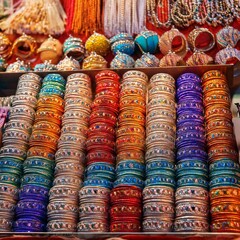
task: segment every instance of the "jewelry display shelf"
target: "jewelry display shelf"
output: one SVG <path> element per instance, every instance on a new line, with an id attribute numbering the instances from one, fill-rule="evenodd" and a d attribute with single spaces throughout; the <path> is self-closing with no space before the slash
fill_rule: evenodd
<path id="1" fill-rule="evenodd" d="M 181 233 L 23 233 L 0 233 L 0 240 L 68 240 L 66 239 L 75 240 L 121 240 L 119 239 L 128 240 L 240 240 L 240 234 L 236 233 L 193 233 L 183 232 Z"/>
<path id="2" fill-rule="evenodd" d="M 161 67 L 153 68 L 145 68 L 123 69 L 110 69 L 116 72 L 121 76 L 123 74 L 127 71 L 132 70 L 138 70 L 143 72 L 147 74 L 149 78 L 157 73 L 167 73 L 171 75 L 176 78 L 183 73 L 189 72 L 190 73 L 195 73 L 201 76 L 206 72 L 210 70 L 219 70 L 226 75 L 229 82 L 229 86 L 232 92 L 240 83 L 240 78 L 238 83 L 235 83 L 233 76 L 233 65 L 205 65 L 203 66 L 188 67 L 186 66 L 167 67 L 159 68 Z M 19 77 L 23 74 L 22 72 L 14 73 L 0 72 L 0 97 L 14 95 L 16 90 Z M 102 70 L 80 70 L 76 71 L 60 71 L 38 72 L 33 72 L 43 77 L 50 73 L 59 73 L 65 78 L 71 74 L 79 72 L 85 73 L 93 79 L 96 74 Z"/>
<path id="3" fill-rule="evenodd" d="M 210 232 L 202 233 L 177 233 L 173 232 L 165 233 L 59 233 L 6 233 L 0 232 L 0 240 L 64 240 L 69 239 L 73 240 L 84 239 L 93 239 L 104 240 L 109 239 L 116 240 L 120 238 L 128 240 L 176 240 L 180 240 L 184 239 L 193 240 L 203 239 L 208 240 L 240 240 L 240 233 L 208 233 Z M 234 70 L 233 65 L 207 65 L 208 66 L 185 67 L 187 66 L 170 67 L 158 68 L 112 69 L 121 76 L 121 75 L 130 70 L 139 70 L 146 73 L 150 79 L 150 77 L 157 73 L 167 73 L 176 78 L 183 73 L 194 73 L 202 76 L 206 72 L 210 70 L 219 70 L 225 74 L 228 80 L 230 89 L 233 92 L 236 87 L 240 86 L 240 79 L 236 82 L 233 76 Z M 0 74 L 0 97 L 14 95 L 17 87 L 18 79 L 24 73 L 8 73 L 4 72 Z M 43 77 L 50 73 L 59 73 L 65 78 L 73 73 L 81 72 L 89 75 L 93 79 L 96 74 L 102 70 L 80 70 L 78 71 L 63 71 L 41 72 L 35 72 L 42 77 Z"/>

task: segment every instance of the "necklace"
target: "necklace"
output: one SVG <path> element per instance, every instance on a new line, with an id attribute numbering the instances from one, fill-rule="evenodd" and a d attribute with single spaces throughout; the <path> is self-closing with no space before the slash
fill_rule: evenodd
<path id="1" fill-rule="evenodd" d="M 206 0 L 195 0 L 193 3 L 193 17 L 196 24 L 200 24 L 201 25 L 205 24 L 207 16 L 206 4 Z"/>
<path id="2" fill-rule="evenodd" d="M 216 9 L 215 4 L 213 0 L 207 0 L 206 8 L 207 12 L 206 23 L 207 21 L 208 25 L 212 25 L 212 26 L 216 27 L 218 23 L 217 24 L 217 20 Z"/>
<path id="3" fill-rule="evenodd" d="M 188 27 L 192 24 L 194 23 L 193 12 L 191 9 L 192 5 L 192 3 L 184 0 L 178 0 L 173 4 L 172 9 L 172 19 L 175 26 L 182 27 Z"/>
<path id="4" fill-rule="evenodd" d="M 170 0 L 158 0 L 157 4 L 156 5 L 156 0 L 147 0 L 147 13 L 149 20 L 154 26 L 159 27 L 163 27 L 167 28 L 171 26 L 171 15 L 170 4 Z"/>

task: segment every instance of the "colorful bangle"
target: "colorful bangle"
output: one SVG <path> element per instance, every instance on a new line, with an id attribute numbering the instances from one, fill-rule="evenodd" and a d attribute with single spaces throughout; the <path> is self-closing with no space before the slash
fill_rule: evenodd
<path id="1" fill-rule="evenodd" d="M 206 28 L 196 28 L 190 32 L 188 36 L 188 42 L 191 49 L 195 51 L 206 52 L 210 50 L 214 47 L 215 43 L 215 38 L 213 34 Z"/>

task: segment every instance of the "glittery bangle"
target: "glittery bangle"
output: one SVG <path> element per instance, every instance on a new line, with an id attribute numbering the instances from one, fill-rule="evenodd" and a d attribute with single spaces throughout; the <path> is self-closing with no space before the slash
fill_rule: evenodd
<path id="1" fill-rule="evenodd" d="M 184 199 L 195 199 L 201 201 L 207 202 L 208 200 L 208 191 L 205 189 L 201 187 L 193 186 L 184 186 L 186 187 L 181 187 L 176 190 L 176 195 L 175 193 L 176 198 L 176 202 L 177 201 Z"/>
<path id="2" fill-rule="evenodd" d="M 23 218 L 23 219 L 15 221 L 13 227 L 15 232 L 44 232 L 45 230 L 45 223 L 44 225 L 41 221 L 28 218 Z"/>
<path id="3" fill-rule="evenodd" d="M 13 174 L 1 173 L 0 175 L 0 179 L 1 183 L 9 184 L 13 185 L 17 187 L 19 187 L 20 181 L 19 177 L 18 176 Z"/>
<path id="4" fill-rule="evenodd" d="M 107 232 L 109 229 L 108 224 L 101 221 L 101 220 L 98 221 L 94 220 L 96 221 L 90 220 L 92 221 L 80 221 L 78 224 L 77 229 L 78 227 L 78 232 Z"/>
<path id="5" fill-rule="evenodd" d="M 141 230 L 141 224 L 139 223 L 127 222 L 125 221 L 121 223 L 112 223 L 110 227 L 110 231 L 113 232 L 140 232 Z"/>
<path id="6" fill-rule="evenodd" d="M 207 180 L 202 177 L 198 176 L 197 178 L 195 175 L 187 175 L 181 178 L 177 181 L 177 185 L 178 187 L 191 186 L 197 186 L 202 187 L 206 189 L 208 188 L 208 184 Z"/>
<path id="7" fill-rule="evenodd" d="M 206 52 L 210 50 L 214 47 L 215 43 L 215 38 L 213 34 L 206 28 L 196 28 L 190 32 L 188 36 L 188 42 L 190 46 L 193 50 L 197 50 L 201 51 Z M 197 45 L 197 39 L 199 38 L 201 40 L 201 44 L 202 44 L 203 44 L 202 41 L 203 36 L 200 35 L 207 35 L 208 37 L 209 42 L 208 43 L 206 46 L 207 47 L 201 47 L 201 45 L 199 47 Z"/>
<path id="8" fill-rule="evenodd" d="M 7 218 L 1 218 L 0 221 L 0 228 L 2 232 L 11 232 L 12 230 L 12 224 L 13 222 L 8 220 Z"/>
<path id="9" fill-rule="evenodd" d="M 195 217 L 190 218 L 189 216 L 187 220 L 184 216 L 183 219 L 179 218 L 176 219 L 174 225 L 174 231 L 177 232 L 208 232 L 209 228 L 209 226 L 208 222 L 206 218 L 197 217 Z"/>
<path id="10" fill-rule="evenodd" d="M 166 199 L 172 202 L 173 202 L 174 198 L 174 192 L 173 188 L 164 186 L 154 186 L 152 187 L 145 187 L 143 191 L 143 199 L 144 201 L 151 200 Z"/>
<path id="11" fill-rule="evenodd" d="M 26 157 L 26 149 L 25 149 L 22 147 L 17 146 L 13 145 L 6 145 L 8 146 L 3 146 L 0 151 L 0 154 L 6 156 L 11 156 L 21 158 L 19 159 L 24 160 Z"/>
<path id="12" fill-rule="evenodd" d="M 172 30 L 167 31 L 163 34 L 159 40 L 159 44 L 160 50 L 165 56 L 169 51 L 175 52 L 178 55 L 182 57 L 184 57 L 186 54 L 188 49 L 188 45 L 187 40 L 183 34 L 179 32 L 179 30 L 175 28 L 170 29 Z M 177 49 L 173 49 L 172 47 L 172 43 L 175 37 L 176 39 L 177 37 L 181 38 L 182 42 L 181 47 Z"/>
<path id="13" fill-rule="evenodd" d="M 173 221 L 169 220 L 169 221 L 164 220 L 155 218 L 150 218 L 148 219 L 144 219 L 142 225 L 143 223 L 143 231 L 146 232 L 171 232 L 173 229 Z"/>
<path id="14" fill-rule="evenodd" d="M 3 199 L 4 196 L 9 197 L 14 201 L 17 201 L 18 199 L 18 188 L 15 186 L 8 184 L 0 183 L 0 193 Z"/>
<path id="15" fill-rule="evenodd" d="M 49 221 L 47 225 L 47 231 L 50 232 L 76 232 L 77 228 L 77 224 L 73 223 L 72 221 L 68 221 L 64 220 L 64 222 L 60 222 L 59 220 L 51 220 L 53 221 Z"/>
<path id="16" fill-rule="evenodd" d="M 211 189 L 217 187 L 226 186 L 239 187 L 240 183 L 240 179 L 239 177 L 235 177 L 230 175 L 224 175 L 220 177 L 216 177 L 212 179 L 209 183 L 210 190 Z"/>
<path id="17" fill-rule="evenodd" d="M 56 216 L 63 213 L 73 214 L 73 216 L 77 215 L 78 213 L 78 207 L 73 204 L 72 204 L 67 201 L 62 199 L 61 201 L 59 200 L 60 201 L 55 200 L 54 202 L 49 202 L 48 206 L 47 207 L 48 212 L 48 216 L 51 220 L 51 215 L 55 215 Z"/>
<path id="18" fill-rule="evenodd" d="M 162 215 L 166 216 L 170 219 L 174 219 L 174 217 L 175 209 L 173 204 L 169 203 L 162 202 L 160 205 L 158 201 L 154 201 L 156 202 L 152 202 L 144 203 L 143 208 L 143 215 L 144 217 L 159 216 L 159 217 Z"/>
<path id="19" fill-rule="evenodd" d="M 42 200 L 46 202 L 48 201 L 48 188 L 41 186 L 31 185 L 25 184 L 27 185 L 22 186 L 20 190 L 19 191 L 19 199 L 22 200 L 27 199 L 25 200 L 33 199 L 38 200 Z"/>
<path id="20" fill-rule="evenodd" d="M 208 205 L 207 203 L 203 203 L 195 201 L 193 202 L 189 202 L 189 200 L 184 201 L 186 202 L 181 201 L 176 203 L 176 217 L 191 216 L 206 217 L 207 219 L 208 215 L 208 211 L 209 211 Z"/>
<path id="21" fill-rule="evenodd" d="M 219 187 L 211 189 L 209 195 L 210 195 L 210 199 L 212 200 L 224 198 L 238 198 L 240 195 L 240 191 L 238 187 L 222 186 L 223 187 Z"/>
<path id="22" fill-rule="evenodd" d="M 90 179 L 89 179 L 85 181 L 84 180 L 84 185 L 83 185 L 84 187 L 91 186 L 97 186 L 111 189 L 113 184 L 110 181 L 98 178 L 92 178 Z"/>
<path id="23" fill-rule="evenodd" d="M 77 188 L 81 187 L 82 183 L 82 180 L 78 178 L 77 178 L 74 176 L 58 176 L 54 179 L 53 184 L 53 186 L 64 185 L 69 186 L 71 185 L 72 187 L 76 186 Z"/>
<path id="24" fill-rule="evenodd" d="M 142 189 L 144 188 L 144 181 L 139 178 L 134 176 L 129 175 L 127 176 L 123 176 L 117 179 L 114 183 L 114 188 L 122 186 L 133 186 L 138 187 Z"/>
<path id="25" fill-rule="evenodd" d="M 38 174 L 25 174 L 22 179 L 22 186 L 26 185 L 31 184 L 39 186 L 43 186 L 47 188 L 50 188 L 52 184 L 52 181 L 45 176 Z"/>
<path id="26" fill-rule="evenodd" d="M 175 183 L 174 179 L 165 176 L 159 175 L 160 176 L 156 176 L 149 178 L 145 181 L 145 185 L 149 187 L 152 186 L 166 186 L 170 187 L 175 188 Z"/>
<path id="27" fill-rule="evenodd" d="M 116 206 L 112 206 L 110 211 L 111 217 L 111 221 L 114 221 L 115 216 L 116 217 L 120 217 L 124 214 L 125 216 L 125 214 L 129 217 L 141 217 L 142 213 L 142 209 L 137 206 L 132 205 L 128 206 L 127 205 L 123 206 L 115 205 Z"/>
<path id="28" fill-rule="evenodd" d="M 234 232 L 239 233 L 240 229 L 240 221 L 236 219 L 218 219 L 211 222 L 211 231 L 214 232 Z"/>
<path id="29" fill-rule="evenodd" d="M 105 187 L 93 186 L 88 186 L 81 188 L 81 190 L 79 191 L 79 195 L 80 201 L 81 201 L 86 198 L 93 198 L 97 197 L 102 198 L 104 199 L 109 198 L 110 191 L 111 190 Z"/>

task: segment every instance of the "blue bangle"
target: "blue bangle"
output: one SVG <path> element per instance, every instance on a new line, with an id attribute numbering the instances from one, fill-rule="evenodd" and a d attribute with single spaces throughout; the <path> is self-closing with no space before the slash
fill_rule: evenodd
<path id="1" fill-rule="evenodd" d="M 156 176 L 160 176 L 158 175 L 169 177 L 174 179 L 175 177 L 175 172 L 173 171 L 168 170 L 164 169 L 153 169 L 147 172 L 146 173 L 146 178 L 150 178 Z"/>
<path id="2" fill-rule="evenodd" d="M 145 175 L 144 173 L 140 173 L 135 171 L 129 170 L 131 171 L 127 171 L 117 172 L 116 179 L 122 178 L 125 177 L 132 176 L 137 178 L 141 180 L 144 180 L 145 179 Z"/>
<path id="3" fill-rule="evenodd" d="M 116 167 L 116 172 L 118 172 L 128 170 L 139 171 L 141 173 L 145 171 L 145 165 L 139 162 L 137 162 L 133 160 L 125 160 L 120 162 L 119 162 Z"/>
<path id="4" fill-rule="evenodd" d="M 229 176 L 238 177 L 240 178 L 240 172 L 239 168 L 238 170 L 234 169 L 236 170 L 221 169 L 220 170 L 212 171 L 210 171 L 209 177 L 211 178 L 209 179 L 217 178 L 215 177 L 222 176 L 227 176 L 225 175 Z"/>
<path id="5" fill-rule="evenodd" d="M 9 173 L 1 173 L 0 176 L 0 182 L 3 183 L 10 184 L 18 187 L 20 184 L 20 179 L 18 175 L 11 173 L 7 174 Z"/>
<path id="6" fill-rule="evenodd" d="M 223 170 L 227 170 L 225 169 L 232 170 L 238 170 L 240 169 L 240 165 L 239 164 L 235 162 L 230 159 L 222 159 L 210 164 L 209 169 L 211 171 L 217 171 L 222 169 Z"/>
<path id="7" fill-rule="evenodd" d="M 0 168 L 5 167 L 11 167 L 16 168 L 21 170 L 22 168 L 22 160 L 17 159 L 19 158 L 9 157 L 3 157 L 5 158 L 0 158 Z"/>
<path id="8" fill-rule="evenodd" d="M 175 184 L 176 184 L 174 179 L 169 177 L 163 176 L 162 177 L 159 173 L 159 176 L 155 176 L 147 179 L 145 182 L 146 187 L 153 186 L 168 186 L 172 188 L 175 188 Z"/>
<path id="9" fill-rule="evenodd" d="M 27 174 L 23 176 L 22 181 L 22 186 L 27 185 L 33 185 L 42 186 L 47 188 L 50 189 L 52 185 L 52 181 L 46 177 L 42 175 L 38 174 Z"/>
<path id="10" fill-rule="evenodd" d="M 158 158 L 160 159 L 155 159 L 151 161 L 148 161 L 146 164 L 146 172 L 149 171 L 157 169 L 166 169 L 174 171 L 175 167 L 173 163 L 168 161 L 164 159 L 162 159 Z"/>
<path id="11" fill-rule="evenodd" d="M 97 178 L 93 178 L 89 179 L 86 179 L 88 180 L 84 181 L 83 185 L 84 187 L 91 186 L 103 187 L 105 188 L 112 189 L 113 185 L 113 183 L 105 179 Z"/>
<path id="12" fill-rule="evenodd" d="M 23 166 L 26 167 L 33 167 L 41 169 L 46 169 L 50 171 L 53 171 L 55 167 L 55 162 L 51 160 L 46 159 L 42 158 L 32 157 L 30 158 L 28 158 L 24 161 Z"/>
<path id="13" fill-rule="evenodd" d="M 240 179 L 239 177 L 235 177 L 230 175 L 222 175 L 224 176 L 214 177 L 209 183 L 210 190 L 211 189 L 217 187 L 225 186 L 238 187 L 239 189 L 240 185 Z"/>
<path id="14" fill-rule="evenodd" d="M 206 180 L 208 179 L 208 172 L 206 171 L 199 170 L 195 170 L 191 169 L 193 170 L 186 169 L 185 171 L 183 170 L 176 173 L 176 178 L 179 179 L 181 178 L 189 175 L 193 176 L 200 177 Z"/>
<path id="15" fill-rule="evenodd" d="M 64 97 L 64 91 L 59 90 L 53 87 L 48 87 L 50 88 L 44 87 L 46 88 L 42 88 L 40 91 L 39 95 L 40 97 L 43 96 L 55 95 L 59 95 L 60 97 Z"/>
<path id="16" fill-rule="evenodd" d="M 49 74 L 43 79 L 42 83 L 51 82 L 57 82 L 65 86 L 66 84 L 66 80 L 59 74 Z"/>
<path id="17" fill-rule="evenodd" d="M 203 177 L 192 175 L 186 175 L 188 176 L 181 177 L 177 182 L 177 187 L 180 188 L 178 187 L 191 186 L 197 186 L 202 187 L 206 189 L 208 188 L 208 181 Z"/>
<path id="18" fill-rule="evenodd" d="M 134 53 L 135 49 L 135 45 L 134 41 L 128 40 L 120 40 L 112 44 L 111 49 L 114 55 L 118 54 L 116 53 L 119 52 L 124 53 L 128 55 L 132 55 Z"/>
<path id="19" fill-rule="evenodd" d="M 188 171 L 190 169 L 201 170 L 205 172 L 208 172 L 208 167 L 207 163 L 199 160 L 195 160 L 189 159 L 190 160 L 185 160 L 177 163 L 176 167 L 176 171 L 178 172 L 187 170 L 185 171 Z"/>
<path id="20" fill-rule="evenodd" d="M 113 173 L 115 172 L 115 169 L 113 165 L 108 163 L 94 163 L 92 164 L 88 166 L 87 165 L 86 171 L 90 173 L 93 172 L 103 171 L 107 171 Z"/>
<path id="21" fill-rule="evenodd" d="M 157 33 L 152 31 L 146 30 L 147 31 L 143 31 L 135 38 L 135 42 L 139 47 L 141 51 L 142 52 L 146 52 L 144 53 L 150 52 L 148 53 L 154 54 L 156 52 L 159 42 L 159 37 Z"/>
<path id="22" fill-rule="evenodd" d="M 121 186 L 135 186 L 142 189 L 144 188 L 144 181 L 137 177 L 132 175 L 128 175 L 130 176 L 124 176 L 117 179 L 114 183 L 114 188 Z"/>
<path id="23" fill-rule="evenodd" d="M 86 180 L 90 180 L 96 178 L 97 178 L 110 181 L 111 182 L 113 182 L 115 179 L 115 174 L 105 171 L 101 171 L 103 172 L 91 172 L 85 173 L 84 179 Z"/>
<path id="24" fill-rule="evenodd" d="M 134 41 L 133 37 L 131 37 L 133 36 L 127 33 L 120 33 L 116 35 L 109 39 L 111 40 L 109 40 L 111 45 L 112 44 L 115 42 L 122 40 L 129 40 Z"/>

